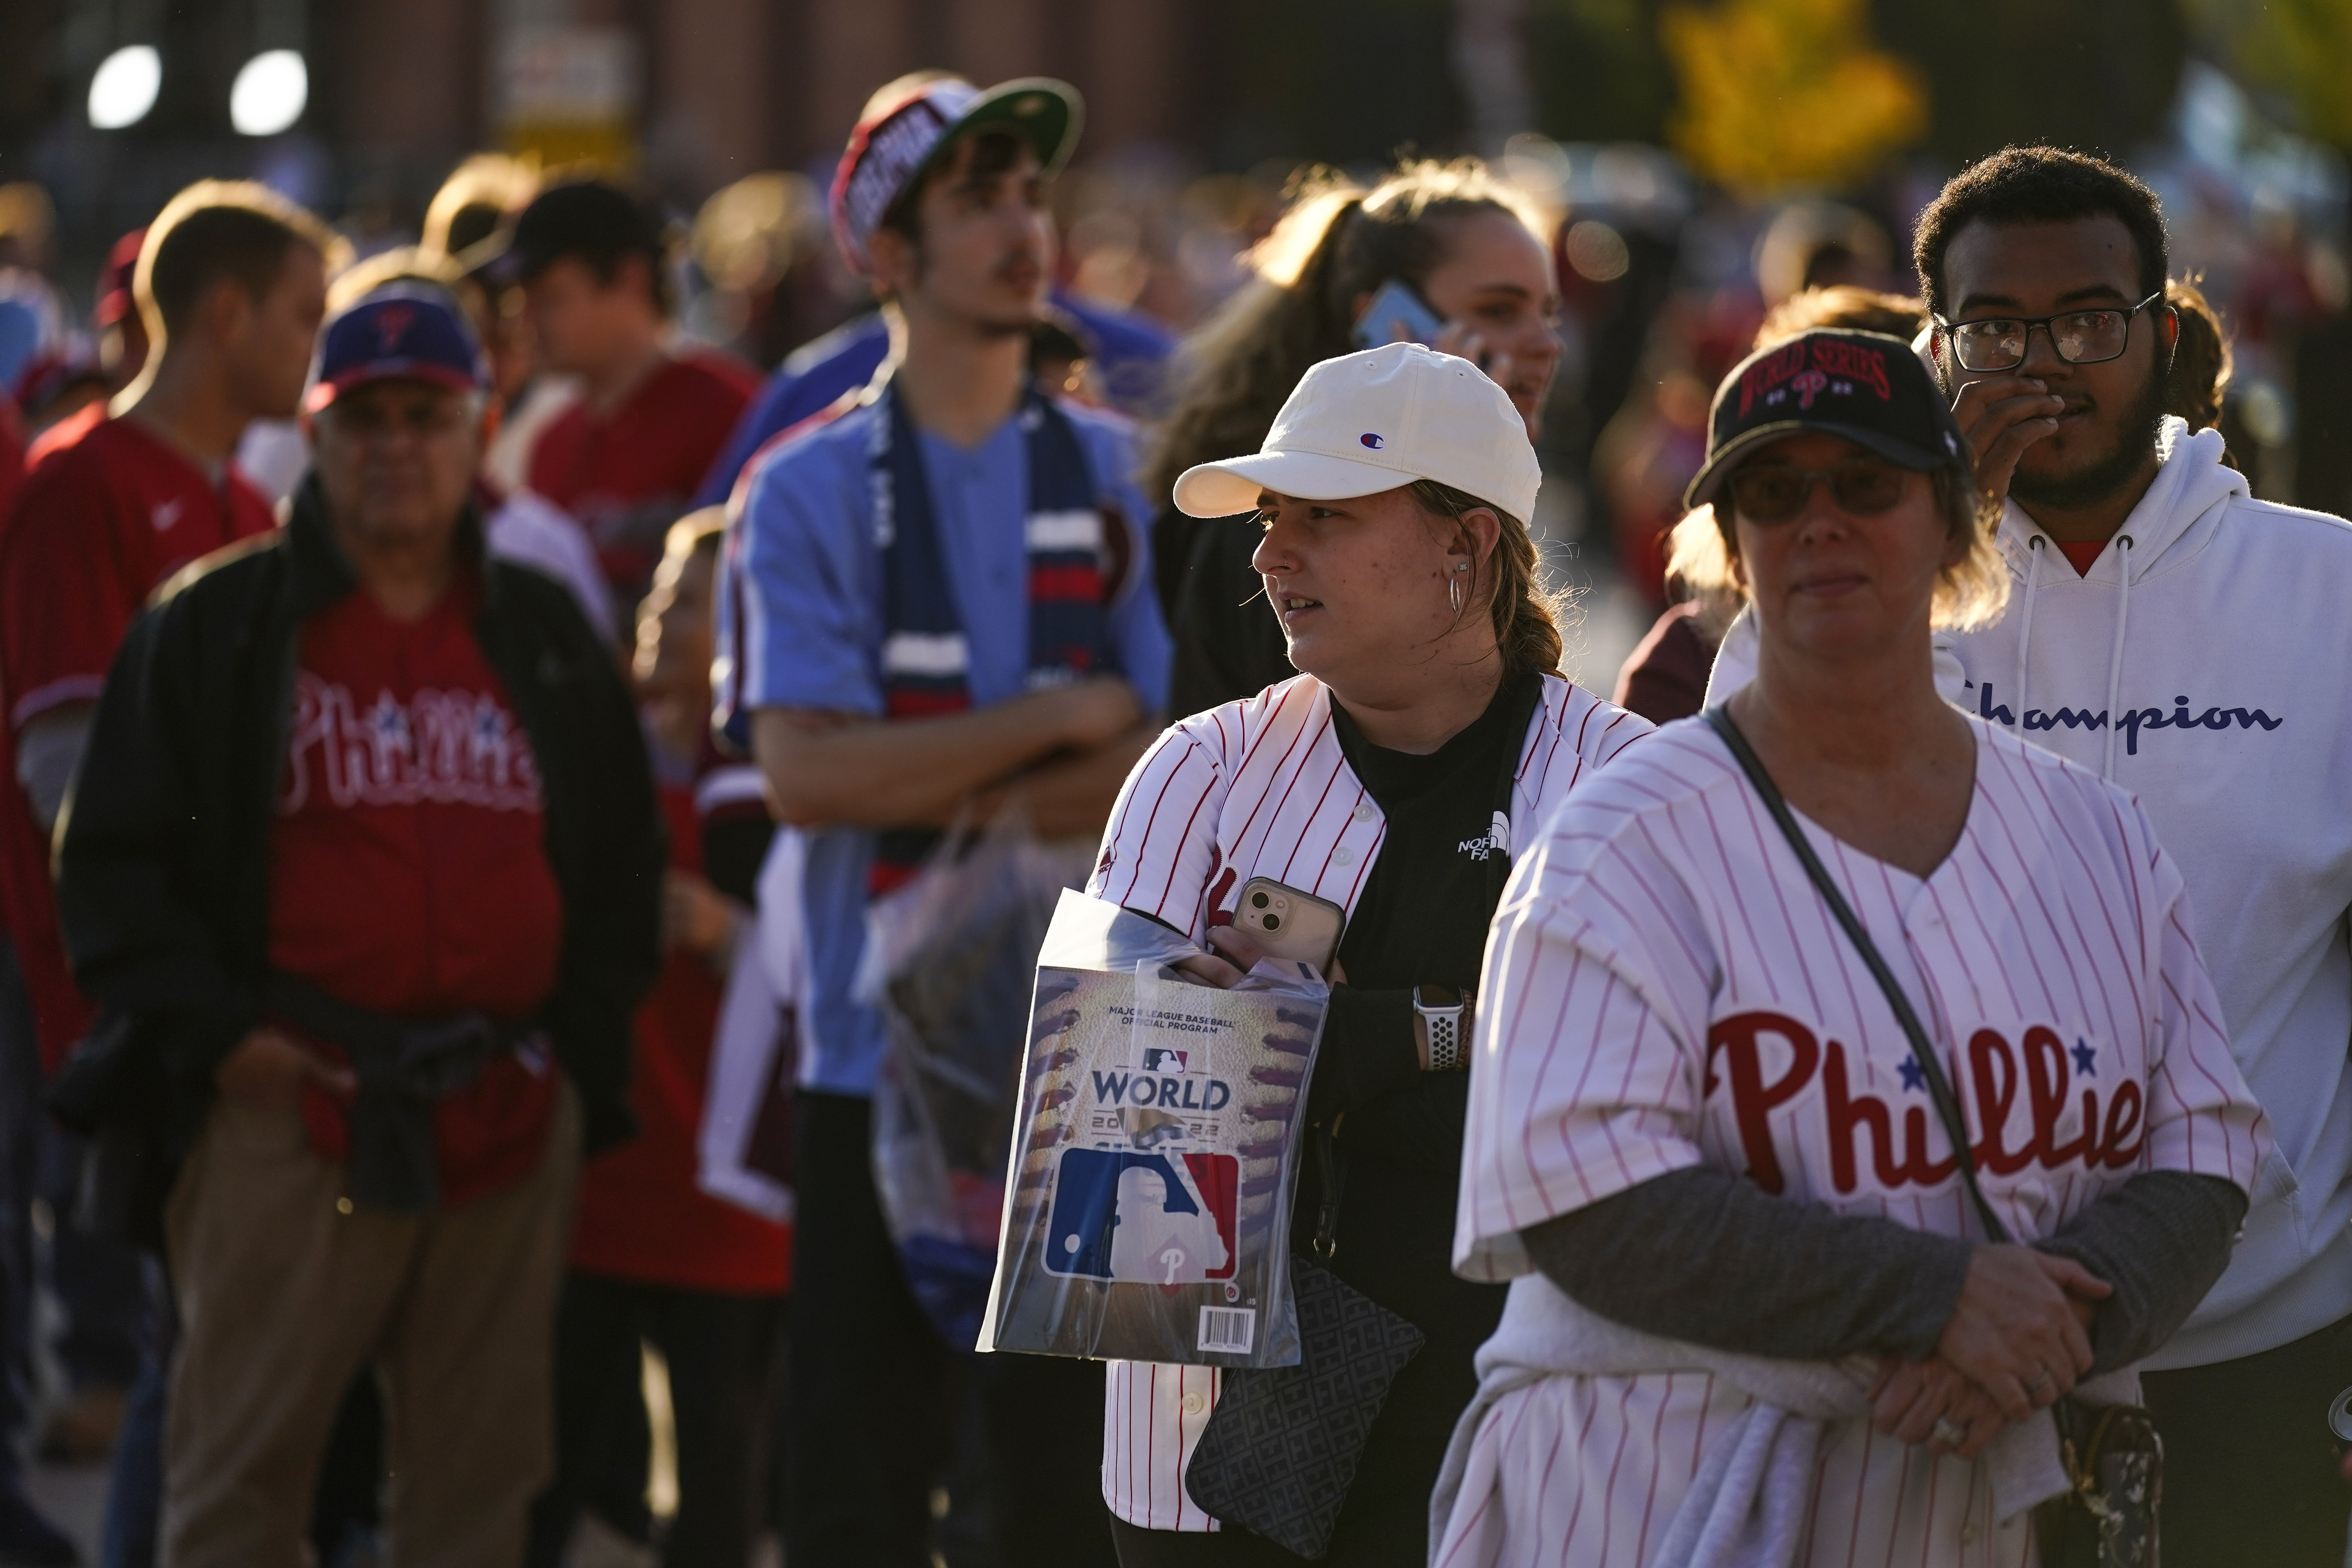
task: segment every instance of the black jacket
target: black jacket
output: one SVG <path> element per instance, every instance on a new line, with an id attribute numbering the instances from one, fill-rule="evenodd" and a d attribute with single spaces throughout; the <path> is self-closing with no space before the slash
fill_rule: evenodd
<path id="1" fill-rule="evenodd" d="M 332 535 L 314 478 L 298 493 L 288 528 L 204 559 L 168 582 L 130 629 L 109 674 L 61 828 L 57 887 L 62 930 L 78 983 L 100 1007 L 90 1035 L 61 1071 L 51 1104 L 65 1124 L 100 1138 L 90 1223 L 152 1239 L 156 1210 L 210 1105 L 215 1067 L 257 1022 L 268 951 L 269 837 L 288 747 L 299 628 L 357 587 Z M 590 1149 L 626 1136 L 632 1014 L 656 976 L 664 838 L 638 718 L 619 674 L 563 588 L 531 570 L 483 556 L 479 520 L 468 512 L 459 537 L 478 563 L 483 593 L 474 632 L 532 746 L 542 787 L 546 852 L 562 895 L 564 924 L 556 988 L 541 1015 L 557 1056 L 581 1096 Z"/>

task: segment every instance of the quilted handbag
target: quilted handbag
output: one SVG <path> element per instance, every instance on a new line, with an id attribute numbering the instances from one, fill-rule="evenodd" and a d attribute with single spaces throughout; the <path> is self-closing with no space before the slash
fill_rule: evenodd
<path id="1" fill-rule="evenodd" d="M 1302 1343 L 1302 1362 L 1294 1367 L 1224 1370 L 1216 1406 L 1186 1470 L 1185 1487 L 1194 1503 L 1219 1521 L 1241 1526 L 1304 1558 L 1323 1558 L 1373 1424 L 1396 1376 L 1425 1343 L 1421 1331 L 1303 1256 L 1294 1254 L 1290 1267 Z"/>

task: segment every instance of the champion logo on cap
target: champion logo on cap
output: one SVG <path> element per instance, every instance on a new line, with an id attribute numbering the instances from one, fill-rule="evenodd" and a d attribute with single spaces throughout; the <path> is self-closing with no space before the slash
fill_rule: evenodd
<path id="1" fill-rule="evenodd" d="M 1365 447 L 1377 450 L 1386 445 L 1383 437 L 1376 434 L 1365 433 L 1360 436 L 1360 442 Z"/>

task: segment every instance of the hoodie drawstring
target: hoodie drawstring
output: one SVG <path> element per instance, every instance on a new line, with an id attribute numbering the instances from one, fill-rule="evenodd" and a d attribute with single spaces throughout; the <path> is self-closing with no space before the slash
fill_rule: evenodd
<path id="1" fill-rule="evenodd" d="M 2131 554 L 2136 543 L 2130 534 L 2117 533 L 2113 544 L 2120 552 L 2118 559 L 2121 580 L 2106 697 L 2108 720 L 2102 778 L 2113 779 L 2115 737 L 2122 724 L 2116 706 L 2126 632 L 2129 597 L 2133 576 Z"/>
<path id="2" fill-rule="evenodd" d="M 2017 705 L 2017 733 L 2022 736 L 2025 731 L 2027 671 L 2035 601 L 2046 538 L 2037 531 L 2028 540 L 2029 564 L 2017 658 L 2017 673 L 2012 699 Z"/>

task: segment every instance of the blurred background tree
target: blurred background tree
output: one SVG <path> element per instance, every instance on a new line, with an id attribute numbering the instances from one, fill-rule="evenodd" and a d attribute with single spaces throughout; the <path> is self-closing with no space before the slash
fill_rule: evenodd
<path id="1" fill-rule="evenodd" d="M 1681 100 L 1670 124 L 1670 141 L 1700 173 L 1738 191 L 1759 194 L 1791 186 L 1839 185 L 1867 175 L 1895 151 L 1917 140 L 1927 127 L 1927 90 L 1910 64 L 1873 46 L 1866 0 L 1722 0 L 1712 6 L 1669 4 L 1660 16 L 1661 37 L 1674 66 Z"/>
<path id="2" fill-rule="evenodd" d="M 1663 141 L 1675 92 L 1674 71 L 1658 37 L 1658 0 L 1530 0 L 1527 11 L 1528 68 L 1538 105 L 1538 130 L 1560 141 Z"/>
<path id="3" fill-rule="evenodd" d="M 2306 134 L 2343 150 L 2352 146 L 2352 5 L 2344 0 L 2181 0 L 2200 42 L 2245 87 L 2278 101 L 2272 106 Z"/>
<path id="4" fill-rule="evenodd" d="M 1934 112 L 1925 145 L 1940 162 L 1958 166 L 2012 142 L 2046 142 L 2127 157 L 2160 135 L 2180 81 L 2189 33 L 2176 0 L 1875 0 L 1875 32 L 1884 46 L 1915 63 L 1926 76 Z M 2313 8 L 2344 9 L 2344 0 L 2304 0 Z"/>

